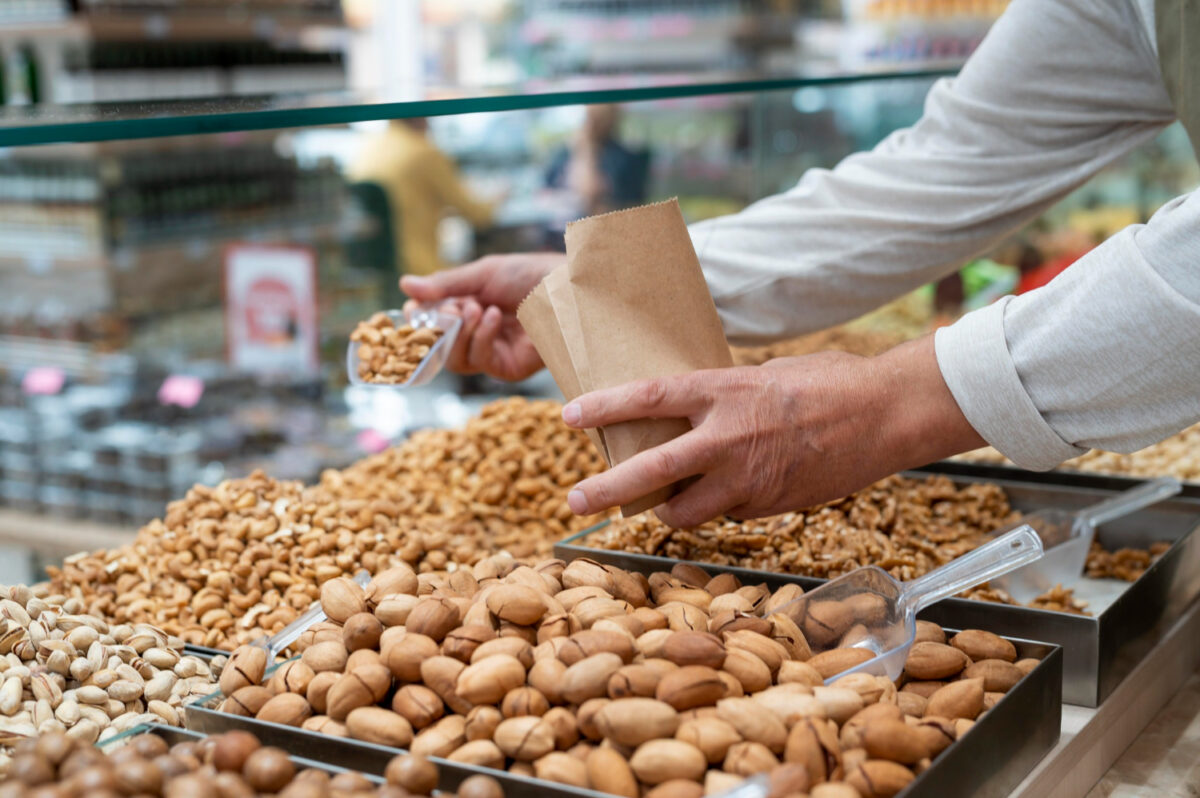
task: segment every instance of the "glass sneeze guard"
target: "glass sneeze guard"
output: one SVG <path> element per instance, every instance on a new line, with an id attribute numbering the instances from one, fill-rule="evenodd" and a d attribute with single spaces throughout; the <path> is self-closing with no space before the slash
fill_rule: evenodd
<path id="1" fill-rule="evenodd" d="M 25 106 L 5 108 L 0 115 L 0 147 L 75 142 L 90 142 L 338 124 L 383 119 L 421 117 L 584 104 L 617 103 L 828 86 L 864 82 L 947 76 L 957 72 L 958 63 L 942 63 L 914 68 L 859 71 L 809 70 L 792 74 L 666 74 L 642 76 L 593 76 L 560 80 L 529 81 L 517 87 L 433 88 L 376 95 L 342 92 L 251 97 L 223 97 L 192 100 Z"/>

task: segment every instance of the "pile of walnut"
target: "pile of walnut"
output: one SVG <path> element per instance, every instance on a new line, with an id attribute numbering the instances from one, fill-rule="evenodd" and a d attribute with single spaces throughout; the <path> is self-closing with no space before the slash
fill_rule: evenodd
<path id="1" fill-rule="evenodd" d="M 387 763 L 384 785 L 348 770 L 334 775 L 318 769 L 299 769 L 283 749 L 263 746 L 253 734 L 237 730 L 223 735 L 169 745 L 163 738 L 153 734 L 137 735 L 109 754 L 61 734 L 49 734 L 18 745 L 9 780 L 0 785 L 0 798 L 59 798 L 131 795 L 170 798 L 195 798 L 202 796 L 305 798 L 330 795 L 394 798 L 432 795 L 439 778 L 438 767 L 422 756 L 399 755 Z M 456 798 L 503 798 L 503 791 L 496 779 L 477 775 L 461 783 Z"/>
<path id="2" fill-rule="evenodd" d="M 1093 450 L 1061 464 L 1059 470 L 1077 471 L 1144 478 L 1171 476 L 1187 481 L 1200 482 L 1200 423 L 1146 448 L 1130 454 L 1122 454 L 1098 450 Z M 999 465 L 1013 465 L 1008 459 L 994 448 L 987 447 L 957 456 L 951 459 L 969 462 Z"/>
<path id="3" fill-rule="evenodd" d="M 808 335 L 759 347 L 731 347 L 735 365 L 758 365 L 775 358 L 794 357 L 828 351 L 843 352 L 865 356 L 877 355 L 907 340 L 907 336 L 902 332 L 891 330 L 865 329 L 843 325 Z"/>
<path id="4" fill-rule="evenodd" d="M 958 488 L 944 475 L 917 480 L 893 475 L 843 499 L 805 510 L 753 521 L 713 521 L 692 529 L 671 529 L 649 513 L 616 521 L 586 538 L 586 545 L 609 550 L 623 550 L 672 558 L 824 578 L 840 576 L 862 566 L 877 565 L 901 580 L 912 580 L 988 541 L 993 531 L 1019 520 L 1001 486 L 981 483 Z"/>
<path id="5" fill-rule="evenodd" d="M 191 698 L 211 693 L 216 679 L 208 663 L 183 653 L 183 642 L 154 627 L 145 625 L 112 625 L 85 613 L 79 601 L 58 596 L 36 597 L 30 587 L 0 587 L 0 733 L 6 739 L 61 732 L 75 740 L 90 744 L 147 722 L 182 726 L 182 705 Z M 0 774 L 11 764 L 6 753 L 0 753 Z"/>
<path id="6" fill-rule="evenodd" d="M 327 471 L 318 487 L 273 480 L 260 472 L 210 488 L 198 485 L 168 507 L 164 518 L 147 524 L 132 544 L 113 550 L 77 554 L 48 569 L 51 578 L 44 590 L 76 599 L 89 614 L 117 623 L 152 623 L 192 644 L 228 648 L 281 630 L 316 600 L 321 582 L 365 568 L 373 574 L 401 561 L 423 571 L 470 564 L 500 549 L 518 556 L 549 552 L 552 543 L 591 521 L 572 516 L 564 498 L 576 480 L 601 471 L 603 462 L 583 433 L 564 427 L 557 402 L 532 402 L 517 398 L 492 403 L 462 429 L 420 432 L 401 445 L 341 471 Z"/>
<path id="7" fill-rule="evenodd" d="M 434 345 L 443 336 L 443 331 L 430 327 L 415 328 L 406 324 L 398 327 L 386 313 L 380 312 L 374 314 L 370 319 L 359 323 L 350 336 L 351 340 L 357 343 L 357 374 L 361 381 L 378 384 L 401 384 L 406 382 Z"/>
<path id="8" fill-rule="evenodd" d="M 448 574 L 420 574 L 401 567 L 378 574 L 365 590 L 343 577 L 323 585 L 321 602 L 329 618 L 302 636 L 303 654 L 268 673 L 264 651 L 249 647 L 237 650 L 222 674 L 223 711 L 483 766 L 634 798 L 697 798 L 760 772 L 770 773 L 773 796 L 807 792 L 814 798 L 891 796 L 904 787 L 1037 663 L 1019 660 L 1012 644 L 988 632 L 962 632 L 947 643 L 940 627 L 922 623 L 900 687 L 885 678 L 852 673 L 827 686 L 823 682 L 859 661 L 858 650 L 838 648 L 813 656 L 804 632 L 780 608 L 803 594 L 797 585 L 774 592 L 686 564 L 648 578 L 588 560 L 548 560 L 532 568 L 500 556 Z"/>

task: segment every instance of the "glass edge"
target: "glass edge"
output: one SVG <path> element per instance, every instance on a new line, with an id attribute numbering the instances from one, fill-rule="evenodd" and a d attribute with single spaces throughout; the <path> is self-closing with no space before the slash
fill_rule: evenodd
<path id="1" fill-rule="evenodd" d="M 0 148 L 69 143 L 84 143 L 332 125 L 379 120 L 525 110 L 575 105 L 634 102 L 744 93 L 755 93 L 811 87 L 832 86 L 859 83 L 954 76 L 957 66 L 884 72 L 767 78 L 625 88 L 569 90 L 535 93 L 423 100 L 408 102 L 354 103 L 324 107 L 269 109 L 139 117 L 135 118 L 38 123 L 0 123 Z"/>

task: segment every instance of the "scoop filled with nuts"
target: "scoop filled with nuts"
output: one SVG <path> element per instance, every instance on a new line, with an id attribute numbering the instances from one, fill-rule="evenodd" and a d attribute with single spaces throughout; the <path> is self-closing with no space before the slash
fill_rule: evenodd
<path id="1" fill-rule="evenodd" d="M 357 384 L 414 387 L 428 383 L 441 369 L 457 337 L 462 319 L 436 310 L 419 308 L 411 311 L 388 310 L 376 313 L 369 319 L 359 323 L 351 335 L 347 355 L 347 368 L 351 384 Z"/>
<path id="2" fill-rule="evenodd" d="M 916 616 L 919 611 L 942 599 L 1036 561 L 1044 554 L 1041 540 L 1031 526 L 1023 525 L 913 581 L 901 583 L 878 567 L 861 568 L 815 589 L 780 609 L 801 629 L 814 652 L 820 653 L 833 649 L 845 651 L 853 661 L 846 670 L 897 679 L 916 637 Z"/>

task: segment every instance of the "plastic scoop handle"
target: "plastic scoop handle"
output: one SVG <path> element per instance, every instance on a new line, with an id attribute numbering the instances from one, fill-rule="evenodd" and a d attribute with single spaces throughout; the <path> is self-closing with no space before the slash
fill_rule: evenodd
<path id="1" fill-rule="evenodd" d="M 1028 525 L 1021 525 L 989 542 L 916 579 L 902 584 L 897 603 L 902 610 L 917 612 L 936 602 L 979 584 L 989 581 L 1037 560 L 1043 555 L 1043 548 L 1040 536 Z"/>
<path id="2" fill-rule="evenodd" d="M 1174 477 L 1161 477 L 1121 493 L 1111 498 L 1081 510 L 1075 515 L 1078 520 L 1093 527 L 1114 520 L 1178 494 L 1182 491 L 1182 483 Z"/>
<path id="3" fill-rule="evenodd" d="M 268 651 L 271 660 L 293 643 L 311 626 L 326 619 L 326 615 L 319 601 L 315 601 L 306 612 L 301 615 L 297 619 L 269 638 L 260 638 L 250 643 Z M 352 578 L 361 587 L 365 587 L 370 580 L 370 573 L 365 570 L 361 570 Z"/>

